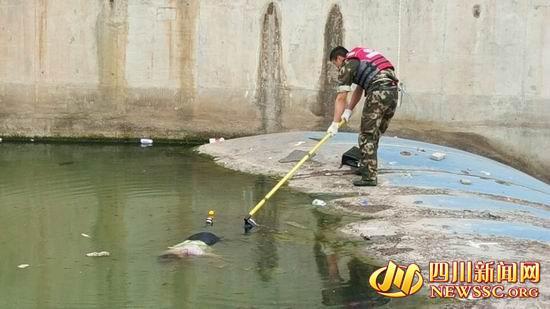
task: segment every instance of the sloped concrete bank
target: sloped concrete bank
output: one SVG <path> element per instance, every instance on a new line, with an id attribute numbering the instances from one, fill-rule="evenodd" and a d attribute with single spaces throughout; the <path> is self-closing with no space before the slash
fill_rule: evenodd
<path id="1" fill-rule="evenodd" d="M 326 208 L 356 215 L 357 221 L 341 226 L 338 232 L 348 238 L 362 241 L 358 253 L 378 260 L 381 265 L 391 260 L 404 265 L 415 262 L 421 267 L 424 277 L 428 278 L 429 261 L 504 261 L 509 262 L 536 261 L 541 263 L 541 283 L 531 285 L 539 288 L 540 296 L 535 299 L 506 299 L 466 300 L 481 305 L 495 305 L 516 308 L 550 305 L 549 273 L 544 270 L 549 268 L 550 242 L 550 186 L 528 175 L 492 160 L 456 149 L 394 137 L 383 137 L 379 148 L 379 186 L 358 188 L 350 184 L 356 176 L 346 167 L 339 169 L 341 154 L 356 144 L 357 135 L 352 133 L 339 133 L 321 149 L 312 161 L 306 163 L 288 184 L 291 188 L 315 195 L 331 196 Z M 295 164 L 278 162 L 294 150 L 308 151 L 324 133 L 318 132 L 290 132 L 231 139 L 220 143 L 201 145 L 197 151 L 214 157 L 217 163 L 234 170 L 281 177 Z M 443 152 L 447 156 L 441 161 L 430 160 L 430 156 L 436 152 Z"/>

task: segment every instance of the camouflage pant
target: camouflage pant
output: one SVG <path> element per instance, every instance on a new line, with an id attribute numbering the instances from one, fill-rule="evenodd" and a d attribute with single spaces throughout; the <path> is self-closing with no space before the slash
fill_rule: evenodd
<path id="1" fill-rule="evenodd" d="M 397 88 L 386 90 L 377 90 L 369 91 L 367 95 L 362 113 L 361 124 L 361 131 L 359 135 L 359 145 L 362 155 L 360 166 L 363 176 L 370 180 L 375 180 L 377 177 L 377 153 L 380 136 L 385 132 L 388 127 L 390 121 L 394 114 L 397 105 L 398 93 Z"/>

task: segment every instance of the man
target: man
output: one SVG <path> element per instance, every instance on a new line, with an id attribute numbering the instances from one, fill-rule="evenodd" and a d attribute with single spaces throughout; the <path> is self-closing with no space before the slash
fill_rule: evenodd
<path id="1" fill-rule="evenodd" d="M 380 137 L 386 130 L 397 106 L 398 94 L 398 80 L 395 74 L 393 65 L 380 53 L 371 49 L 361 47 L 357 47 L 348 52 L 344 47 L 338 46 L 331 51 L 329 59 L 339 70 L 338 84 L 333 121 L 327 131 L 335 135 L 338 131 L 338 124 L 341 119 L 348 122 L 355 107 L 361 98 L 364 91 L 366 97 L 362 114 L 359 138 L 359 146 L 362 156 L 358 170 L 362 178 L 353 182 L 354 186 L 377 186 L 377 150 Z M 352 83 L 357 85 L 353 92 L 349 103 L 347 103 L 347 94 L 352 91 L 351 87 Z"/>

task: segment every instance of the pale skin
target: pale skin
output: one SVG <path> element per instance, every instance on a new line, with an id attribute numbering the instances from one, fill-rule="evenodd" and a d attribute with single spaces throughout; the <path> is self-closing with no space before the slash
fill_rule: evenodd
<path id="1" fill-rule="evenodd" d="M 348 92 L 339 92 L 336 97 L 335 101 L 335 105 L 333 122 L 340 122 L 342 114 L 346 108 L 352 110 L 353 110 L 360 100 L 363 94 L 364 89 L 358 85 L 353 92 L 349 103 L 347 103 L 347 98 Z M 332 62 L 339 70 L 344 65 L 345 57 L 341 56 L 337 56 L 336 59 L 332 60 Z"/>

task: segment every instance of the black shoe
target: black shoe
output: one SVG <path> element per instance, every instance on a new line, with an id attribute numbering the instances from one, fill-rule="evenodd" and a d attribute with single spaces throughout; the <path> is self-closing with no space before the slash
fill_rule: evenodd
<path id="1" fill-rule="evenodd" d="M 362 178 L 361 179 L 353 181 L 353 185 L 356 186 L 377 186 L 377 180 L 375 179 L 370 180 Z"/>

